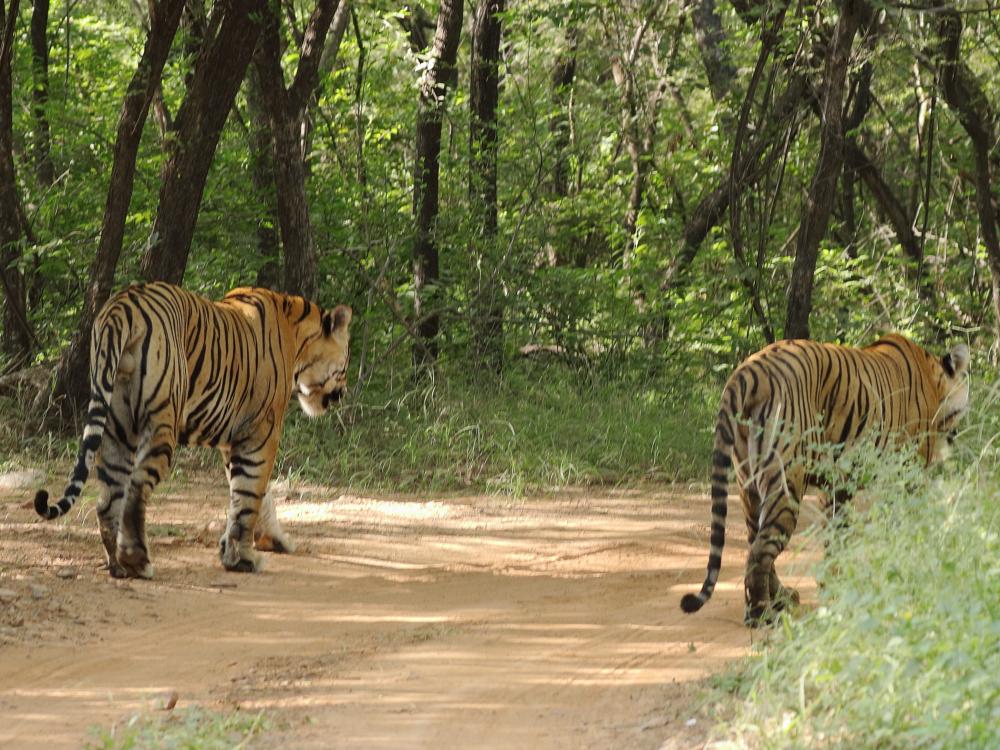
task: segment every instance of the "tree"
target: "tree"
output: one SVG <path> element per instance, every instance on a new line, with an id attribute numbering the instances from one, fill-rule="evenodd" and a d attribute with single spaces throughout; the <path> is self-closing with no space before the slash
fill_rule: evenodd
<path id="1" fill-rule="evenodd" d="M 724 46 L 726 39 L 721 20 L 715 6 L 715 0 L 695 0 L 691 14 L 695 35 L 714 101 L 719 102 L 725 99 L 735 81 L 737 72 Z"/>
<path id="2" fill-rule="evenodd" d="M 991 163 L 996 142 L 996 113 L 992 111 L 981 85 L 968 67 L 959 60 L 962 19 L 960 14 L 953 9 L 947 9 L 938 15 L 939 54 L 940 85 L 946 101 L 956 113 L 971 142 L 975 168 L 976 209 L 991 275 L 991 286 L 996 336 L 1000 339 L 1000 233 L 998 229 L 1000 210 L 993 199 L 992 173 L 993 167 Z M 1000 170 L 1000 159 L 996 167 Z"/>
<path id="3" fill-rule="evenodd" d="M 30 29 L 32 53 L 33 83 L 32 91 L 34 128 L 33 153 L 32 157 L 37 178 L 45 186 L 51 185 L 55 179 L 54 168 L 50 147 L 50 130 L 47 110 L 49 94 L 47 25 L 49 12 L 49 0 L 34 0 Z"/>
<path id="4" fill-rule="evenodd" d="M 631 166 L 630 187 L 623 222 L 626 242 L 622 252 L 622 266 L 629 269 L 638 241 L 637 231 L 639 215 L 643 205 L 648 176 L 653 166 L 656 128 L 663 99 L 668 90 L 667 72 L 658 55 L 662 33 L 657 33 L 652 41 L 646 38 L 650 28 L 657 20 L 659 8 L 653 5 L 644 9 L 628 44 L 627 49 L 612 56 L 611 63 L 612 76 L 620 94 L 622 106 L 621 131 Z M 645 86 L 641 73 L 649 68 L 655 75 L 651 85 Z M 639 63 L 639 55 L 645 49 L 650 50 L 648 62 Z"/>
<path id="5" fill-rule="evenodd" d="M 785 330 L 785 338 L 809 338 L 809 317 L 812 307 L 812 289 L 819 244 L 826 231 L 835 199 L 837 181 L 842 169 L 844 154 L 843 106 L 846 80 L 855 35 L 860 26 L 871 18 L 872 11 L 864 0 L 841 0 L 841 13 L 832 35 L 821 94 L 820 151 L 804 207 L 796 242 L 796 251 L 789 288 Z"/>
<path id="6" fill-rule="evenodd" d="M 89 378 L 80 375 L 89 371 L 91 329 L 99 311 L 110 295 L 114 282 L 115 269 L 121 252 L 126 220 L 132 197 L 138 148 L 151 103 L 160 83 L 164 66 L 178 27 L 185 0 L 162 0 L 150 4 L 149 30 L 142 54 L 126 91 L 119 118 L 106 203 L 97 250 L 89 272 L 89 279 L 75 333 L 57 366 L 53 395 L 66 415 L 85 406 L 89 393 Z"/>
<path id="7" fill-rule="evenodd" d="M 476 262 L 478 282 L 471 312 L 474 343 L 478 359 L 493 372 L 500 373 L 502 368 L 503 340 L 503 312 L 497 259 L 490 261 L 490 250 L 495 251 L 498 219 L 497 196 L 497 107 L 499 94 L 501 26 L 500 15 L 505 11 L 505 0 L 478 0 L 472 24 L 472 43 L 470 73 L 470 160 L 469 189 L 473 220 L 470 253 Z"/>
<path id="8" fill-rule="evenodd" d="M 280 13 L 276 4 L 269 4 L 259 50 L 254 60 L 270 128 L 278 215 L 284 253 L 284 289 L 289 292 L 314 298 L 317 287 L 317 258 L 305 188 L 305 164 L 301 138 L 305 113 L 316 89 L 318 74 L 328 32 L 338 7 L 338 0 L 318 0 L 301 41 L 298 63 L 293 82 L 286 89 L 281 63 Z M 340 35 L 346 26 L 346 22 L 340 26 Z"/>
<path id="9" fill-rule="evenodd" d="M 219 0 L 208 25 L 218 31 L 203 42 L 188 89 L 175 119 L 175 129 L 169 145 L 169 156 L 162 170 L 158 209 L 141 266 L 143 278 L 179 284 L 183 278 L 203 192 L 219 139 L 252 55 L 261 29 L 261 19 L 265 11 L 265 0 Z"/>
<path id="10" fill-rule="evenodd" d="M 18 191 L 13 149 L 12 117 L 13 113 L 12 86 L 12 64 L 15 27 L 17 23 L 19 0 L 11 0 L 9 8 L 4 13 L 4 3 L 0 0 L 0 28 L 3 34 L 0 38 L 0 278 L 4 300 L 0 349 L 14 367 L 29 361 L 34 349 L 34 336 L 27 315 L 27 294 L 24 276 L 16 265 L 22 254 L 21 240 L 25 237 L 27 228 Z"/>
<path id="11" fill-rule="evenodd" d="M 248 118 L 247 141 L 249 156 L 250 177 L 257 209 L 256 231 L 258 251 L 261 263 L 255 281 L 256 286 L 280 289 L 282 285 L 279 252 L 277 193 L 273 158 L 271 131 L 261 89 L 260 76 L 256 65 L 250 65 L 244 84 Z"/>
<path id="12" fill-rule="evenodd" d="M 439 159 L 443 113 L 449 89 L 454 86 L 456 74 L 455 64 L 463 17 L 463 0 L 441 0 L 434 40 L 420 80 L 416 122 L 416 153 L 413 178 L 413 214 L 415 223 L 412 256 L 414 288 L 414 311 L 418 336 L 414 344 L 414 365 L 419 370 L 434 365 L 438 350 L 437 338 L 440 325 L 440 312 L 426 307 L 439 278 L 439 254 L 434 232 L 439 206 Z"/>
<path id="13" fill-rule="evenodd" d="M 556 109 L 549 122 L 549 127 L 552 134 L 554 157 L 551 179 L 551 190 L 554 197 L 563 198 L 569 194 L 569 177 L 568 152 L 571 134 L 570 125 L 570 108 L 571 94 L 575 79 L 577 63 L 578 35 L 574 20 L 570 19 L 565 35 L 566 45 L 557 55 L 551 72 L 551 83 L 552 95 Z"/>

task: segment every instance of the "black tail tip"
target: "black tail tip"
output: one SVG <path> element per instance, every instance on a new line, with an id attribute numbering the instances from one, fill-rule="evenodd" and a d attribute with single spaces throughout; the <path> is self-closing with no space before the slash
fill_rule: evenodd
<path id="1" fill-rule="evenodd" d="M 696 612 L 703 606 L 704 602 L 698 595 L 692 594 L 686 594 L 681 601 L 681 609 L 688 614 Z"/>
<path id="2" fill-rule="evenodd" d="M 38 515 L 47 518 L 48 516 L 48 500 L 49 496 L 47 491 L 43 489 L 38 491 L 34 499 L 34 507 Z"/>

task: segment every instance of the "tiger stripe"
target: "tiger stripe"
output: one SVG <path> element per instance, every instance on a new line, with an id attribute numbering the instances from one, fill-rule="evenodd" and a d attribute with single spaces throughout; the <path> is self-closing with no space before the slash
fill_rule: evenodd
<path id="1" fill-rule="evenodd" d="M 796 525 L 800 503 L 807 487 L 822 484 L 808 470 L 822 444 L 843 448 L 870 438 L 879 452 L 906 441 L 914 445 L 926 465 L 943 454 L 942 436 L 950 441 L 968 406 L 968 347 L 961 343 L 940 359 L 900 335 L 891 334 L 862 349 L 803 340 L 784 340 L 771 345 L 748 358 L 732 374 L 723 391 L 715 428 L 711 477 L 711 524 L 707 574 L 700 591 L 682 596 L 681 609 L 689 614 L 697 611 L 711 598 L 719 577 L 724 545 L 730 471 L 734 471 L 742 501 L 750 545 L 744 582 L 748 623 L 757 624 L 798 595 L 782 586 L 774 570 L 774 560 L 781 554 Z M 838 491 L 838 504 L 847 499 Z"/>
<path id="2" fill-rule="evenodd" d="M 97 511 L 111 575 L 152 577 L 145 531 L 145 507 L 153 489 L 171 472 L 176 444 L 206 445 L 222 450 L 231 490 L 227 529 L 219 543 L 223 565 L 230 570 L 257 570 L 259 558 L 252 549 L 257 520 L 273 467 L 288 402 L 295 394 L 309 417 L 320 415 L 345 392 L 347 379 L 350 308 L 343 305 L 328 311 L 302 298 L 262 289 L 239 288 L 215 302 L 160 282 L 126 288 L 108 301 L 96 320 L 91 338 L 90 397 L 78 458 L 62 497 L 52 506 L 44 489 L 35 494 L 36 513 L 49 521 L 70 511 L 95 465 L 102 492 Z M 272 511 L 268 513 L 266 534 L 290 550 Z"/>

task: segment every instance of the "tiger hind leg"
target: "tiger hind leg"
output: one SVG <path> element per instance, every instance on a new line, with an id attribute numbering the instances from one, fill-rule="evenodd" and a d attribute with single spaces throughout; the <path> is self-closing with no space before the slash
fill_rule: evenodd
<path id="1" fill-rule="evenodd" d="M 232 572 L 258 572 L 262 566 L 262 558 L 254 549 L 253 543 L 262 501 L 272 472 L 276 445 L 271 445 L 271 440 L 247 450 L 246 446 L 233 446 L 229 458 L 230 500 L 226 529 L 220 540 L 220 557 L 224 567 Z"/>
<path id="2" fill-rule="evenodd" d="M 127 574 L 125 570 L 117 561 L 117 540 L 125 497 L 132 477 L 134 461 L 134 447 L 123 443 L 118 437 L 106 432 L 102 443 L 97 465 L 96 475 L 101 488 L 100 498 L 96 507 L 101 538 L 105 551 L 108 570 L 111 576 L 117 578 L 124 578 Z"/>
<path id="3" fill-rule="evenodd" d="M 755 487 L 751 486 L 740 487 L 740 494 L 743 505 L 744 515 L 747 528 L 748 542 L 749 547 L 752 548 L 758 535 L 758 523 L 761 505 L 760 495 Z M 794 589 L 783 585 L 777 575 L 774 565 L 772 563 L 768 584 L 769 599 L 771 607 L 776 611 L 780 611 L 790 606 L 798 605 L 800 600 L 798 591 Z"/>
<path id="4" fill-rule="evenodd" d="M 149 579 L 153 577 L 154 571 L 150 561 L 145 524 L 147 502 L 153 490 L 170 472 L 176 439 L 172 429 L 168 424 L 162 424 L 153 431 L 145 449 L 140 448 L 140 455 L 122 510 L 120 527 L 117 538 L 116 560 L 128 576 Z"/>
<path id="5" fill-rule="evenodd" d="M 750 547 L 747 563 L 745 582 L 746 603 L 745 622 L 754 627 L 771 622 L 775 614 L 797 598 L 797 592 L 785 588 L 779 581 L 774 568 L 775 561 L 787 544 L 796 525 L 802 494 L 802 480 L 797 476 L 778 469 L 759 479 L 758 486 L 764 490 L 762 494 L 765 499 L 761 504 L 757 519 L 758 531 Z"/>

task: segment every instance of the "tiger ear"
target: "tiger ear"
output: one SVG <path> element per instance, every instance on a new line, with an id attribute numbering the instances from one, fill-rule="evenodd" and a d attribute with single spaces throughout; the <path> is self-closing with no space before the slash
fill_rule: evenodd
<path id="1" fill-rule="evenodd" d="M 335 333 L 342 333 L 346 331 L 352 319 L 352 309 L 346 305 L 338 305 L 334 310 L 325 312 L 323 316 L 323 328 L 325 336 L 329 336 Z"/>
<path id="2" fill-rule="evenodd" d="M 960 343 L 953 347 L 942 359 L 942 365 L 945 371 L 951 378 L 967 370 L 970 359 L 970 350 L 966 344 Z"/>

